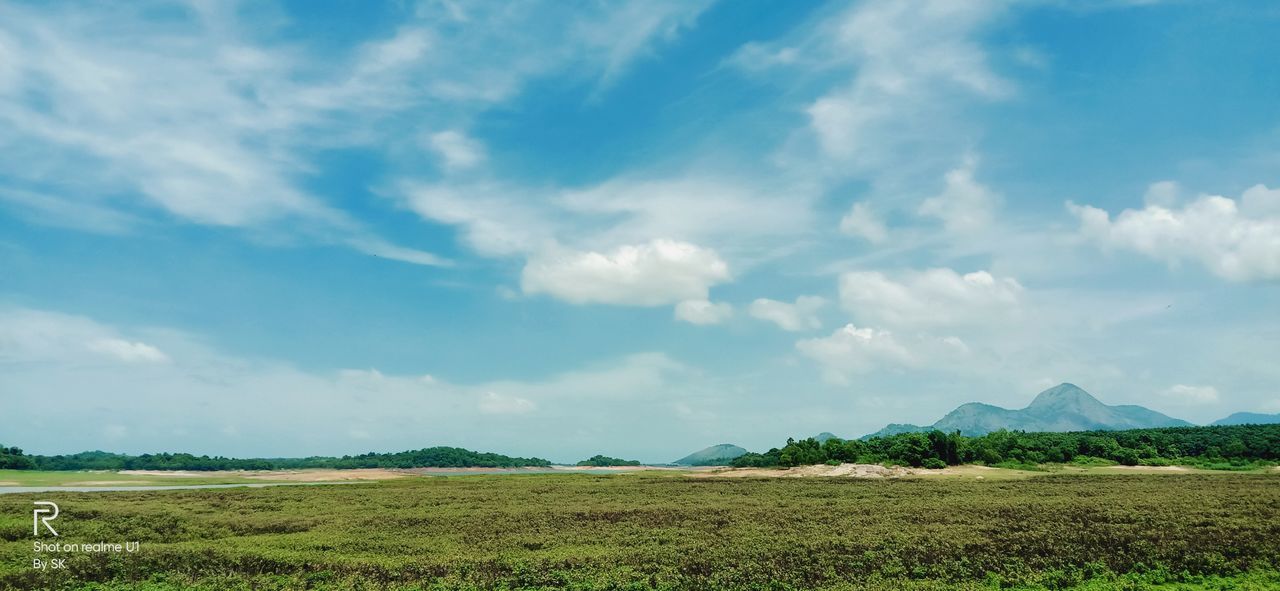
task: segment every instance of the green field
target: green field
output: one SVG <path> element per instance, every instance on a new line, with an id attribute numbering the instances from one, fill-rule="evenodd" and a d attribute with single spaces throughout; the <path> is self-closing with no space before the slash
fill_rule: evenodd
<path id="1" fill-rule="evenodd" d="M 352 485 L 177 491 L 0 495 L 0 589 L 678 589 L 701 590 L 734 589 L 1280 589 L 1280 474 L 1050 474 L 1023 479 L 913 478 L 896 480 L 691 478 L 677 473 L 622 475 L 520 475 L 417 478 Z M 40 573 L 32 569 L 32 500 L 56 500 L 63 512 L 56 522 L 63 542 L 142 542 L 138 554 L 69 554 L 66 571 Z"/>

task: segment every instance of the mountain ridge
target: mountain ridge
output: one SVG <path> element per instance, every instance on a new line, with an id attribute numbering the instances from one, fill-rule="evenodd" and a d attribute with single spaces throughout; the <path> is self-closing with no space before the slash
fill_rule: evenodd
<path id="1" fill-rule="evenodd" d="M 1280 423 L 1280 413 L 1271 414 L 1252 412 L 1237 412 L 1209 424 L 1213 426 L 1226 425 L 1259 424 L 1271 424 Z"/>
<path id="2" fill-rule="evenodd" d="M 1009 409 L 985 403 L 971 402 L 960 405 L 932 425 L 892 424 L 863 438 L 881 437 L 900 433 L 939 430 L 947 432 L 959 431 L 965 436 L 978 436 L 1002 429 L 1027 431 L 1054 432 L 1130 429 L 1181 426 L 1192 426 L 1189 422 L 1171 417 L 1138 405 L 1106 405 L 1085 390 L 1073 384 L 1065 382 L 1041 392 L 1023 409 Z"/>

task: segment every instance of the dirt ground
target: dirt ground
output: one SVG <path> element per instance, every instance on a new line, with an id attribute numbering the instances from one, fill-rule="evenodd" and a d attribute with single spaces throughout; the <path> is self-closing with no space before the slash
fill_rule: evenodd
<path id="1" fill-rule="evenodd" d="M 118 473 L 126 475 L 149 476 L 178 477 L 207 477 L 207 473 L 201 473 L 186 471 L 143 470 L 122 470 Z"/>
<path id="2" fill-rule="evenodd" d="M 913 477 L 967 477 L 981 479 L 992 477 L 1000 478 L 1025 477 L 1029 472 L 968 465 L 948 467 L 944 469 L 932 469 L 901 467 L 889 467 L 873 464 L 860 464 L 847 463 L 836 465 L 819 465 L 798 467 L 786 469 L 756 468 L 727 468 L 689 474 L 693 477 L 715 477 L 738 478 L 761 477 L 799 478 L 808 477 L 835 477 L 875 479 Z"/>
<path id="3" fill-rule="evenodd" d="M 238 474 L 246 478 L 263 480 L 305 482 L 323 482 L 381 480 L 400 478 L 407 476 L 405 472 L 385 469 L 310 469 L 302 470 L 243 472 Z"/>

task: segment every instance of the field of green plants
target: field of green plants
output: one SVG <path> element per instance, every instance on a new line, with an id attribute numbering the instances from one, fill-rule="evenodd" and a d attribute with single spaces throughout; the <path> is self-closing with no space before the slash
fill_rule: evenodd
<path id="1" fill-rule="evenodd" d="M 819 478 L 732 479 L 694 478 L 677 473 L 610 475 L 519 475 L 418 478 L 353 485 L 147 492 L 0 494 L 0 589 L 592 589 L 784 590 L 791 589 L 1280 589 L 1280 473 L 1148 475 L 1054 474 L 1011 480 L 935 477 L 883 480 Z M 140 541 L 138 553 L 65 555 L 67 570 L 33 570 L 32 501 L 55 500 L 63 511 L 56 521 L 62 543 Z"/>

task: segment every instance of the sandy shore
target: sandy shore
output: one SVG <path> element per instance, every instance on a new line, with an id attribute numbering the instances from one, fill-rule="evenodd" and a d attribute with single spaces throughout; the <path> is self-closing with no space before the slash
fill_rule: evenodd
<path id="1" fill-rule="evenodd" d="M 400 478 L 407 476 L 406 472 L 384 469 L 307 469 L 305 470 L 291 470 L 248 472 L 241 473 L 245 478 L 264 480 L 302 482 L 327 482 L 381 480 Z"/>
<path id="2" fill-rule="evenodd" d="M 817 465 L 788 468 L 722 468 L 690 474 L 695 477 L 749 478 L 754 477 L 796 478 L 815 477 L 830 477 L 876 479 L 888 479 L 908 477 L 969 477 L 979 479 L 990 477 L 1019 477 L 1030 474 L 1022 471 L 1001 469 L 975 465 L 953 466 L 942 469 L 927 469 L 896 466 L 888 467 L 876 464 L 865 464 L 845 463 L 837 465 Z"/>

